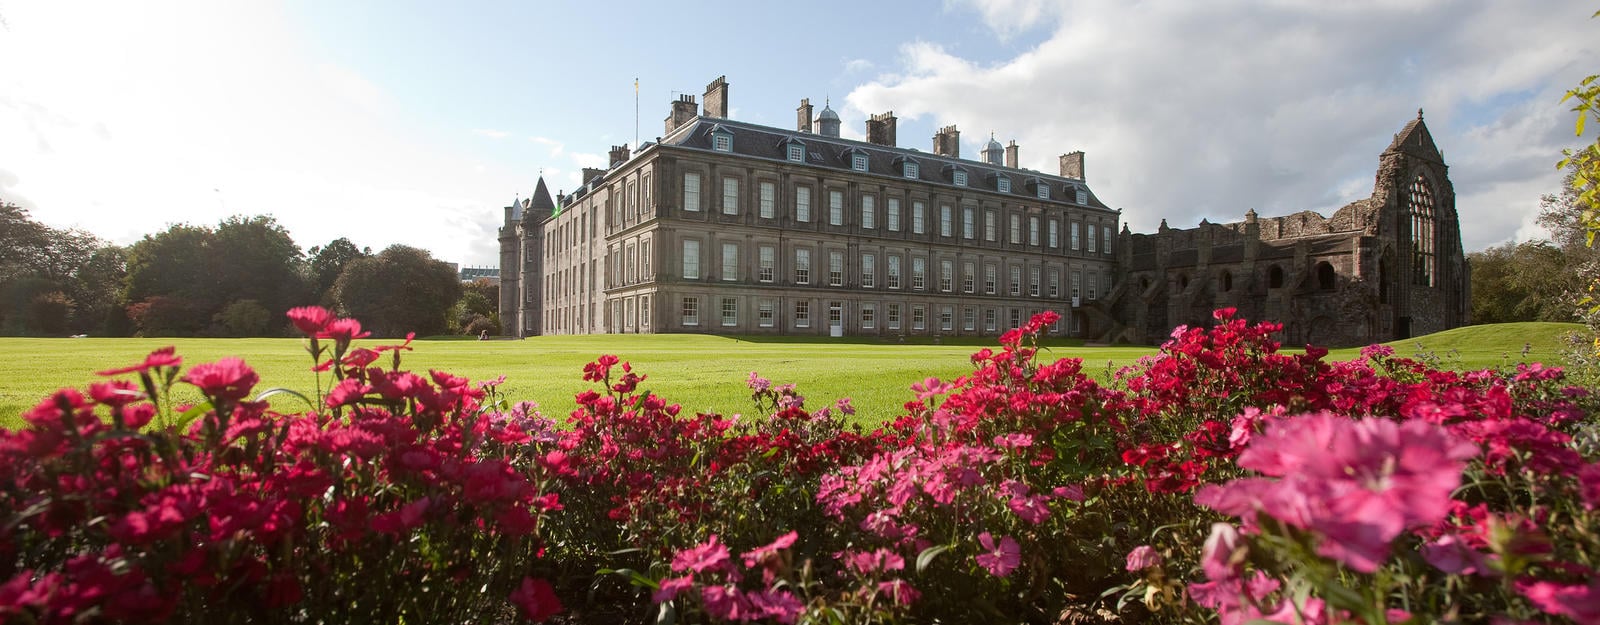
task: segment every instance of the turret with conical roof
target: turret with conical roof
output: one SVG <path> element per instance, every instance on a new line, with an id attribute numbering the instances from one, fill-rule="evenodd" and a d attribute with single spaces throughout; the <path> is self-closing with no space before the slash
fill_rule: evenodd
<path id="1" fill-rule="evenodd" d="M 529 209 L 526 213 L 526 218 L 537 219 L 542 219 L 549 216 L 555 212 L 555 204 L 542 176 L 538 180 L 534 193 L 530 201 Z"/>

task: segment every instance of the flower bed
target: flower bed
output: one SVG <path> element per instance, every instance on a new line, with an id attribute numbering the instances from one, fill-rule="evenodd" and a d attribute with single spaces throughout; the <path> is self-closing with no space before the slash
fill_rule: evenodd
<path id="1" fill-rule="evenodd" d="M 513 622 L 779 622 L 783 623 L 1196 621 L 1359 622 L 1595 622 L 1599 620 L 1600 482 L 1592 398 L 1551 367 L 1462 373 L 1437 370 L 1374 346 L 1359 361 L 1330 363 L 1322 350 L 1279 355 L 1272 324 L 1249 324 L 1223 309 L 1212 328 L 1180 328 L 1159 353 L 1097 384 L 1073 358 L 1041 363 L 1034 339 L 1055 318 L 1046 312 L 975 355 L 970 375 L 915 384 L 902 417 L 869 433 L 841 425 L 849 400 L 814 407 L 793 387 L 749 376 L 754 410 L 745 415 L 690 414 L 648 390 L 647 376 L 611 355 L 586 365 L 577 409 L 561 423 L 498 395 L 496 381 L 477 383 L 439 371 L 417 374 L 400 368 L 407 344 L 364 348 L 360 323 L 306 307 L 290 311 L 328 388 L 312 397 L 255 388 L 256 375 L 237 358 L 183 369 L 179 355 L 163 350 L 80 391 L 65 388 L 25 414 L 26 428 L 0 433 L 0 621 L 9 622 Z M 193 384 L 207 399 L 199 406 L 172 406 L 166 397 L 174 384 Z"/>

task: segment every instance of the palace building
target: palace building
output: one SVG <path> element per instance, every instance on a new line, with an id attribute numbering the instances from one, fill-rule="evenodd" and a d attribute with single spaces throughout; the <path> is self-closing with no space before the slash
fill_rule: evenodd
<path id="1" fill-rule="evenodd" d="M 637 147 L 613 146 L 606 169 L 584 169 L 579 189 L 552 197 L 542 177 L 532 197 L 506 207 L 500 234 L 501 319 L 507 334 L 668 333 L 898 337 L 996 335 L 1049 308 L 1064 317 L 1051 332 L 1105 341 L 1158 342 L 1178 323 L 1205 323 L 1213 306 L 1238 306 L 1246 316 L 1290 322 L 1291 337 L 1346 343 L 1429 332 L 1466 323 L 1465 269 L 1449 180 L 1419 114 L 1383 155 L 1375 194 L 1325 219 L 1312 213 L 1179 230 L 1133 235 L 1085 182 L 1083 152 L 1062 153 L 1057 174 L 1018 168 L 1018 143 L 1002 144 L 991 137 L 977 160 L 961 158 L 958 128 L 941 127 L 927 152 L 898 146 L 893 112 L 866 119 L 865 142 L 841 138 L 839 115 L 801 99 L 793 130 L 727 119 L 729 83 L 721 76 L 706 87 L 702 110 L 690 94 L 672 102 L 662 137 Z"/>

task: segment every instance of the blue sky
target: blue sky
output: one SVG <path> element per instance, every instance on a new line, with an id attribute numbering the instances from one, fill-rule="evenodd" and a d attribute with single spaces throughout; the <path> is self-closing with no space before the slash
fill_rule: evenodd
<path id="1" fill-rule="evenodd" d="M 707 82 L 726 74 L 733 118 L 788 128 L 800 99 L 831 100 L 849 136 L 861 136 L 867 114 L 896 111 L 900 146 L 929 150 L 935 128 L 955 123 L 962 131 L 962 153 L 973 159 L 989 134 L 1021 144 L 1022 166 L 1054 172 L 1057 154 L 1084 149 L 1090 185 L 1137 230 L 1238 219 L 1252 207 L 1264 215 L 1332 209 L 1370 194 L 1378 154 L 1420 106 L 1450 165 L 1467 249 L 1541 235 L 1533 221 L 1540 195 L 1557 189 L 1559 149 L 1578 143 L 1559 94 L 1600 67 L 1600 24 L 1588 3 L 1554 0 L 1518 2 L 1419 0 L 1149 2 L 1016 0 L 927 2 L 427 3 L 423 2 L 147 3 L 0 0 L 0 198 L 21 204 L 46 223 L 84 228 L 122 244 L 177 222 L 214 223 L 229 214 L 274 214 L 305 247 L 343 236 L 376 249 L 394 243 L 416 244 L 453 263 L 493 265 L 500 208 L 532 190 L 541 170 L 553 189 L 573 189 L 579 167 L 601 165 L 610 145 L 634 142 L 636 77 L 639 137 L 653 140 L 676 93 L 701 94 Z"/>

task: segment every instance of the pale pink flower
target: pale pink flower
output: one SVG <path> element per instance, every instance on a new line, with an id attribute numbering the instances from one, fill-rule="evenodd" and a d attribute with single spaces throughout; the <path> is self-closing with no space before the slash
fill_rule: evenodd
<path id="1" fill-rule="evenodd" d="M 1005 577 L 1020 565 L 1020 546 L 1010 536 L 1003 536 L 997 543 L 989 532 L 983 532 L 977 537 L 984 551 L 975 557 L 978 564 L 997 577 Z"/>
<path id="2" fill-rule="evenodd" d="M 1142 571 L 1149 568 L 1160 566 L 1163 562 L 1162 556 L 1153 548 L 1147 545 L 1140 545 L 1129 552 L 1126 557 L 1125 570 L 1130 571 Z"/>

